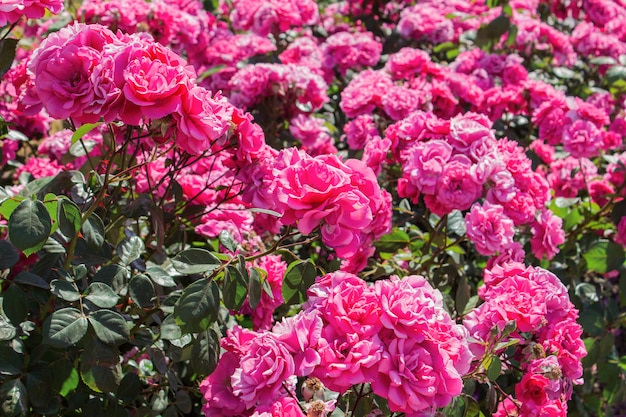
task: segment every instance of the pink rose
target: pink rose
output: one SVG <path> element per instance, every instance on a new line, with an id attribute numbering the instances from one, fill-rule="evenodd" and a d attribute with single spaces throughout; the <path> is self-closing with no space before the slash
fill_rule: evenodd
<path id="1" fill-rule="evenodd" d="M 337 332 L 349 336 L 353 335 L 359 339 L 368 338 L 378 333 L 382 325 L 380 321 L 381 309 L 378 298 L 371 288 L 362 280 L 354 276 L 349 276 L 337 282 L 330 289 L 327 299 L 323 301 L 319 308 L 326 322 L 335 328 Z"/>
<path id="2" fill-rule="evenodd" d="M 103 116 L 107 122 L 116 118 L 121 94 L 120 87 L 114 81 L 115 64 L 111 56 L 107 55 L 105 50 L 107 45 L 119 44 L 119 40 L 112 32 L 100 25 L 88 25 L 76 23 L 50 35 L 33 54 L 28 68 L 34 73 L 34 85 L 36 93 L 50 115 L 58 119 L 72 118 L 81 123 L 95 122 Z"/>
<path id="3" fill-rule="evenodd" d="M 479 198 L 482 193 L 482 185 L 474 176 L 471 169 L 472 165 L 471 161 L 465 155 L 455 155 L 445 164 L 444 169 L 437 182 L 436 193 L 434 196 L 427 196 L 426 203 L 436 214 L 443 215 L 448 213 L 455 209 L 462 210 L 468 209 L 475 200 Z"/>
<path id="4" fill-rule="evenodd" d="M 203 412 L 207 415 L 211 414 L 222 417 L 230 417 L 241 416 L 247 407 L 240 397 L 234 394 L 231 385 L 231 377 L 233 373 L 239 365 L 239 356 L 231 352 L 225 352 L 219 359 L 216 369 L 207 378 L 203 380 L 199 387 L 204 399 Z"/>
<path id="5" fill-rule="evenodd" d="M 562 219 L 556 216 L 549 209 L 543 209 L 532 226 L 533 235 L 530 241 L 533 254 L 540 259 L 545 255 L 549 261 L 559 252 L 558 246 L 565 241 L 565 235 L 562 226 Z"/>
<path id="6" fill-rule="evenodd" d="M 124 65 L 123 74 L 124 85 L 123 90 L 125 104 L 120 117 L 126 124 L 139 125 L 142 117 L 150 119 L 159 119 L 181 110 L 183 102 L 190 93 L 195 81 L 195 71 L 187 65 L 186 61 L 167 48 L 155 42 L 135 37 L 131 37 L 126 47 L 117 51 L 116 64 Z"/>
<path id="7" fill-rule="evenodd" d="M 295 367 L 293 358 L 286 345 L 270 333 L 262 333 L 251 341 L 242 357 L 239 365 L 231 377 L 232 392 L 245 403 L 248 409 L 258 404 L 270 404 L 280 396 L 280 392 L 283 388 L 283 383 L 294 375 Z"/>
<path id="8" fill-rule="evenodd" d="M 564 130 L 563 139 L 564 150 L 570 153 L 573 157 L 578 158 L 585 157 L 590 158 L 596 156 L 603 143 L 602 134 L 593 123 L 585 120 L 577 120 Z"/>
<path id="9" fill-rule="evenodd" d="M 226 133 L 230 127 L 233 112 L 233 108 L 226 99 L 219 94 L 212 96 L 210 92 L 200 87 L 195 87 L 182 96 L 180 109 L 172 114 L 176 122 L 176 143 L 187 152 L 193 155 L 197 155 L 211 148 L 211 145 Z"/>
<path id="10" fill-rule="evenodd" d="M 485 200 L 483 207 L 475 203 L 465 217 L 466 229 L 467 236 L 475 245 L 477 251 L 484 255 L 489 256 L 501 251 L 505 247 L 513 243 L 513 237 L 515 233 L 513 221 L 503 214 L 503 206 L 496 204 L 492 204 Z"/>
<path id="11" fill-rule="evenodd" d="M 285 318 L 280 322 L 274 325 L 272 331 L 278 340 L 284 343 L 293 356 L 295 369 L 294 374 L 298 376 L 308 376 L 321 362 L 320 354 L 318 352 L 318 344 L 324 323 L 318 310 L 301 311 L 295 316 Z"/>
<path id="12" fill-rule="evenodd" d="M 412 413 L 420 412 L 434 413 L 436 408 L 445 406 L 456 396 L 460 394 L 463 387 L 462 379 L 447 355 L 439 350 L 436 342 L 427 341 L 419 343 L 416 339 L 393 339 L 388 345 L 378 365 L 379 372 L 376 378 L 372 382 L 372 389 L 376 394 L 388 399 L 390 411 Z"/>
<path id="13" fill-rule="evenodd" d="M 419 142 L 407 151 L 406 161 L 403 170 L 405 178 L 415 186 L 421 193 L 428 194 L 435 194 L 439 180 L 443 174 L 446 164 L 450 159 L 452 155 L 452 148 L 447 141 L 441 140 L 432 140 L 425 142 Z"/>

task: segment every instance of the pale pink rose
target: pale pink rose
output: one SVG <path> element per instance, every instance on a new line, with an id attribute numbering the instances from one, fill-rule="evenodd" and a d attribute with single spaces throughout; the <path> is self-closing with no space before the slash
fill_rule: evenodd
<path id="1" fill-rule="evenodd" d="M 28 174 L 33 179 L 37 179 L 56 175 L 69 168 L 60 164 L 54 160 L 51 160 L 47 158 L 39 157 L 30 157 L 26 159 L 25 164 L 18 167 L 14 173 L 14 177 L 16 180 L 23 174 Z"/>
<path id="2" fill-rule="evenodd" d="M 290 133 L 295 137 L 310 154 L 312 154 L 311 150 L 320 148 L 320 145 L 325 142 L 332 141 L 329 130 L 325 125 L 325 119 L 303 114 L 299 114 L 290 121 L 289 128 Z"/>
<path id="3" fill-rule="evenodd" d="M 465 217 L 466 231 L 468 237 L 474 244 L 479 253 L 489 256 L 501 251 L 506 247 L 513 243 L 513 237 L 515 233 L 514 225 L 513 221 L 503 214 L 503 206 L 485 201 L 483 205 L 475 203 Z"/>
<path id="4" fill-rule="evenodd" d="M 225 204 L 220 204 L 218 209 L 214 209 L 202 216 L 199 223 L 195 228 L 196 233 L 211 238 L 217 237 L 223 230 L 228 231 L 235 241 L 239 243 L 244 243 L 246 236 L 251 232 L 254 219 L 252 213 L 247 210 L 245 206 L 229 203 Z"/>
<path id="5" fill-rule="evenodd" d="M 211 148 L 211 145 L 228 131 L 234 108 L 219 93 L 214 96 L 207 90 L 201 87 L 195 87 L 182 96 L 180 109 L 172 114 L 176 123 L 176 144 L 192 155 L 197 155 Z"/>
<path id="6" fill-rule="evenodd" d="M 251 341 L 242 357 L 239 365 L 231 377 L 232 392 L 245 403 L 246 407 L 250 408 L 258 404 L 270 404 L 280 397 L 280 393 L 283 389 L 283 384 L 294 374 L 295 368 L 293 358 L 285 343 L 279 341 L 272 333 L 262 333 Z"/>
<path id="7" fill-rule="evenodd" d="M 559 251 L 558 246 L 565 241 L 565 235 L 562 226 L 562 219 L 556 216 L 549 209 L 542 209 L 542 210 L 535 222 L 533 222 L 532 227 L 533 236 L 530 241 L 533 254 L 540 259 L 545 255 L 547 260 L 551 260 Z"/>
<path id="8" fill-rule="evenodd" d="M 603 142 L 602 135 L 593 123 L 585 120 L 577 120 L 567 127 L 563 133 L 563 140 L 564 150 L 570 153 L 573 157 L 578 158 L 584 157 L 589 158 L 596 156 Z"/>

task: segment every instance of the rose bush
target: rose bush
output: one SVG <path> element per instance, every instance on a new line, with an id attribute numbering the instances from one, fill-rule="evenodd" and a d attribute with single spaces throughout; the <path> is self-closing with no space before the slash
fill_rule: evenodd
<path id="1" fill-rule="evenodd" d="M 539 0 L 439 1 L 380 0 L 308 1 L 84 0 L 80 2 L 11 0 L 0 7 L 0 415 L 263 416 L 617 416 L 626 412 L 626 295 L 626 256 L 625 149 L 626 35 L 622 23 L 626 9 L 620 1 L 547 2 Z"/>

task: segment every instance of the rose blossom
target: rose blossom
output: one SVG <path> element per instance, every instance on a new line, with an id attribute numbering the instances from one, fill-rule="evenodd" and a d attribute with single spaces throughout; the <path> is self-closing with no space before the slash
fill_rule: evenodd
<path id="1" fill-rule="evenodd" d="M 515 231 L 513 221 L 504 215 L 502 206 L 485 201 L 482 207 L 478 204 L 474 204 L 469 213 L 466 214 L 465 219 L 467 235 L 481 254 L 489 256 L 501 251 L 505 247 L 512 243 Z"/>
<path id="2" fill-rule="evenodd" d="M 270 333 L 262 333 L 251 341 L 237 368 L 231 378 L 233 393 L 237 396 L 250 408 L 258 404 L 269 404 L 279 397 L 279 393 L 283 388 L 283 383 L 294 375 L 295 367 L 293 358 L 286 345 Z"/>
<path id="3" fill-rule="evenodd" d="M 549 261 L 558 253 L 558 245 L 562 244 L 565 240 L 565 235 L 562 226 L 562 219 L 554 215 L 552 211 L 547 209 L 543 209 L 532 226 L 533 235 L 530 241 L 531 245 L 531 250 L 536 257 L 541 259 L 545 255 Z"/>

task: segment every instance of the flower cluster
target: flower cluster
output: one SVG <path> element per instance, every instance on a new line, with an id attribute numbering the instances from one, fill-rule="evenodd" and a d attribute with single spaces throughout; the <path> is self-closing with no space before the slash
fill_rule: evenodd
<path id="1" fill-rule="evenodd" d="M 389 231 L 391 214 L 391 197 L 388 192 L 381 189 L 372 170 L 360 161 L 351 159 L 343 161 L 333 155 L 322 155 L 313 157 L 292 147 L 279 152 L 273 160 L 266 158 L 263 165 L 251 168 L 257 171 L 252 173 L 260 187 L 248 188 L 248 201 L 257 201 L 259 207 L 277 211 L 282 215 L 280 222 L 285 225 L 295 225 L 304 234 L 310 234 L 319 227 L 322 240 L 326 245 L 334 249 L 340 258 L 352 258 L 359 254 L 369 253 L 372 242 Z"/>
<path id="2" fill-rule="evenodd" d="M 492 267 L 484 273 L 484 286 L 479 289 L 479 294 L 485 302 L 465 317 L 464 323 L 473 341 L 469 346 L 475 357 L 482 357 L 486 354 L 502 355 L 508 346 L 514 345 L 522 358 L 521 365 L 524 375 L 515 388 L 516 398 L 512 403 L 502 402 L 496 415 L 566 415 L 566 401 L 571 398 L 573 384 L 581 384 L 582 369 L 581 360 L 587 353 L 581 338 L 582 328 L 576 321 L 579 313 L 569 300 L 567 289 L 555 275 L 541 268 L 529 267 L 513 261 Z M 499 344 L 494 346 L 494 328 L 498 334 L 507 328 L 514 322 L 514 329 Z M 549 410 L 559 410 L 553 414 Z M 516 411 L 511 414 L 511 407 Z"/>
<path id="3" fill-rule="evenodd" d="M 210 147 L 210 144 L 223 137 L 229 128 L 233 107 L 223 98 L 195 85 L 196 72 L 187 65 L 186 61 L 148 36 L 115 34 L 99 24 L 87 25 L 77 23 L 50 35 L 32 55 L 29 66 L 34 78 L 34 90 L 47 112 L 56 119 L 70 119 L 79 124 L 96 122 L 102 119 L 106 122 L 118 120 L 130 125 L 153 124 L 166 117 L 175 127 L 173 136 L 181 148 L 192 154 L 197 154 Z"/>
<path id="4" fill-rule="evenodd" d="M 377 281 L 373 287 L 351 273 L 337 272 L 320 277 L 308 291 L 309 300 L 303 311 L 276 324 L 271 332 L 256 333 L 238 328 L 233 329 L 221 345 L 225 350 L 216 370 L 200 385 L 206 401 L 205 410 L 220 416 L 249 415 L 252 407 L 273 407 L 294 391 L 295 377 L 315 376 L 329 389 L 342 393 L 355 384 L 370 383 L 374 393 L 388 399 L 390 410 L 399 412 L 432 414 L 436 408 L 446 406 L 462 389 L 462 377 L 469 369 L 472 357 L 468 348 L 465 329 L 454 323 L 443 307 L 442 297 L 421 275 Z"/>

